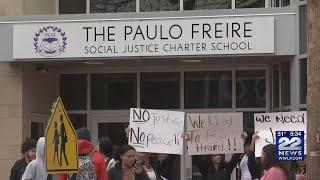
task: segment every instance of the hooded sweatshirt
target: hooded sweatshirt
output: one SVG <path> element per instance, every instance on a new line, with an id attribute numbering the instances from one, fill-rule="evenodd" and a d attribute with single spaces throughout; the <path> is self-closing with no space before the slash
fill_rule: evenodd
<path id="1" fill-rule="evenodd" d="M 46 180 L 48 175 L 46 172 L 45 167 L 44 151 L 45 147 L 45 139 L 46 138 L 42 137 L 38 140 L 36 148 L 36 159 L 29 163 L 23 175 L 21 180 Z"/>

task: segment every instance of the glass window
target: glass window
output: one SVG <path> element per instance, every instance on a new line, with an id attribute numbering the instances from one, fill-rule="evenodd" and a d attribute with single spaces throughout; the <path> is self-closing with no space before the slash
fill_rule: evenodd
<path id="1" fill-rule="evenodd" d="M 64 74 L 60 76 L 60 95 L 64 104 L 65 108 L 68 110 L 83 110 L 87 109 L 87 75 L 85 74 Z"/>
<path id="2" fill-rule="evenodd" d="M 137 82 L 135 73 L 129 74 L 91 74 L 91 108 L 95 110 L 111 110 L 128 109 L 136 106 Z"/>
<path id="3" fill-rule="evenodd" d="M 141 107 L 146 108 L 170 109 L 176 109 L 180 108 L 180 73 L 172 72 L 174 73 L 141 73 Z"/>
<path id="4" fill-rule="evenodd" d="M 185 73 L 185 109 L 208 108 L 232 108 L 232 71 L 218 71 L 216 72 L 189 72 Z"/>
<path id="5" fill-rule="evenodd" d="M 111 139 L 113 146 L 118 147 L 122 145 L 127 144 L 128 141 L 126 137 L 125 130 L 127 123 L 98 123 L 98 138 L 104 137 L 108 137 Z"/>
<path id="6" fill-rule="evenodd" d="M 90 0 L 90 12 L 93 13 L 108 13 L 125 12 L 135 12 L 136 10 L 136 0 Z"/>
<path id="7" fill-rule="evenodd" d="M 306 104 L 307 92 L 307 59 L 301 59 L 300 62 L 300 104 Z"/>
<path id="8" fill-rule="evenodd" d="M 265 0 L 236 0 L 236 8 L 264 8 L 265 6 Z"/>
<path id="9" fill-rule="evenodd" d="M 87 127 L 87 115 L 85 114 L 70 114 L 68 115 L 71 122 L 75 130 L 76 130 L 83 127 Z"/>
<path id="10" fill-rule="evenodd" d="M 299 43 L 299 49 L 300 54 L 306 54 L 307 52 L 307 33 L 306 10 L 306 5 L 299 7 Z"/>
<path id="11" fill-rule="evenodd" d="M 280 0 L 273 0 L 275 1 L 271 1 L 271 7 L 280 7 Z"/>
<path id="12" fill-rule="evenodd" d="M 184 0 L 184 10 L 198 10 L 215 9 L 230 9 L 231 7 L 231 2 L 232 0 L 197 0 Z"/>
<path id="13" fill-rule="evenodd" d="M 44 123 L 36 122 L 31 122 L 31 138 L 36 139 L 34 140 L 38 140 L 39 138 L 44 136 Z"/>
<path id="14" fill-rule="evenodd" d="M 289 106 L 290 104 L 290 63 L 284 63 L 286 64 L 281 64 L 281 102 L 282 102 L 281 106 Z"/>
<path id="15" fill-rule="evenodd" d="M 140 0 L 140 10 L 141 12 L 154 11 L 176 11 L 180 9 L 180 0 Z"/>
<path id="16" fill-rule="evenodd" d="M 279 97 L 280 92 L 279 83 L 279 75 L 280 77 L 279 69 L 279 65 L 273 65 L 273 77 L 272 92 L 273 104 L 273 108 L 275 108 L 279 107 L 280 95 Z"/>
<path id="17" fill-rule="evenodd" d="M 289 6 L 290 4 L 290 0 L 282 0 L 282 7 Z"/>
<path id="18" fill-rule="evenodd" d="M 266 88 L 265 71 L 263 70 L 248 70 L 244 71 L 237 71 L 236 74 L 236 103 L 238 108 L 251 108 L 266 107 Z"/>
<path id="19" fill-rule="evenodd" d="M 86 0 L 59 0 L 59 14 L 82 14 L 86 13 Z"/>
<path id="20" fill-rule="evenodd" d="M 254 114 L 259 113 L 265 113 L 263 112 L 243 112 L 243 127 L 245 132 L 253 133 L 255 132 L 254 127 Z"/>

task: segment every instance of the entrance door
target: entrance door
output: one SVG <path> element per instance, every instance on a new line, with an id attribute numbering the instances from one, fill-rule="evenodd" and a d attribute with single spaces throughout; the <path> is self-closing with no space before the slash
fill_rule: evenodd
<path id="1" fill-rule="evenodd" d="M 100 137 L 102 137 L 106 136 L 110 138 L 115 146 L 120 146 L 127 143 L 127 139 L 125 133 L 125 129 L 128 125 L 129 121 L 128 119 L 129 115 L 129 111 L 127 110 L 116 110 L 114 111 L 91 111 L 91 124 L 92 130 L 91 130 L 93 142 L 97 142 Z"/>
<path id="2" fill-rule="evenodd" d="M 36 140 L 37 140 L 41 137 L 43 137 L 45 132 L 45 128 L 47 127 L 48 120 L 50 115 L 49 114 L 37 113 L 28 113 L 26 117 L 27 124 L 27 128 L 25 128 L 26 137 L 30 137 Z"/>

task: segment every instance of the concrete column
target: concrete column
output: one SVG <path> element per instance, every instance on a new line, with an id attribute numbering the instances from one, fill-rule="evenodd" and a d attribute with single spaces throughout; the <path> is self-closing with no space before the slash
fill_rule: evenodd
<path id="1" fill-rule="evenodd" d="M 308 117 L 307 133 L 308 139 L 308 148 L 307 171 L 307 180 L 314 180 L 319 179 L 320 165 L 320 142 L 319 138 L 320 128 L 320 80 L 320 35 L 319 31 L 320 23 L 320 0 L 307 0 L 307 16 L 308 38 L 308 59 L 307 63 L 308 69 L 307 79 L 308 87 L 308 97 L 307 101 Z"/>
<path id="2" fill-rule="evenodd" d="M 22 127 L 23 129 L 22 122 L 22 73 L 20 65 L 15 64 L 6 62 L 0 62 L 0 125 L 0 175 L 0 179 L 9 179 L 10 170 L 14 162 L 21 157 L 20 149 L 22 141 Z"/>

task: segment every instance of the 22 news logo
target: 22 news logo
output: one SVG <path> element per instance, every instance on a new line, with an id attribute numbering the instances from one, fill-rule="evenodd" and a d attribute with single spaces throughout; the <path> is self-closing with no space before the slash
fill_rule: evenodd
<path id="1" fill-rule="evenodd" d="M 276 156 L 278 160 L 304 160 L 304 132 L 302 131 L 277 131 L 276 134 Z"/>

